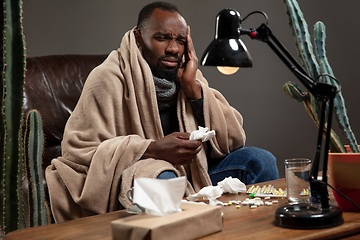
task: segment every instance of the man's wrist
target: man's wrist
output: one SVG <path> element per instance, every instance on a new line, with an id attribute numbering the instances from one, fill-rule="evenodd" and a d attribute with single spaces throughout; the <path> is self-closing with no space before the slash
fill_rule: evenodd
<path id="1" fill-rule="evenodd" d="M 200 126 L 205 126 L 203 111 L 203 97 L 200 98 L 195 100 L 189 99 L 190 104 L 193 110 L 193 112 L 197 121 Z"/>
<path id="2" fill-rule="evenodd" d="M 187 97 L 192 100 L 196 100 L 202 98 L 202 89 L 200 83 L 197 81 L 195 81 L 195 84 L 186 86 L 187 89 L 183 89 Z"/>

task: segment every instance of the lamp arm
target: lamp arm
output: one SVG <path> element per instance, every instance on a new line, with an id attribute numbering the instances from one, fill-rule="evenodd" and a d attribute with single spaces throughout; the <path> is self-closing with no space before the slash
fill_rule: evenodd
<path id="1" fill-rule="evenodd" d="M 266 43 L 282 61 L 294 74 L 303 85 L 307 88 L 309 92 L 313 93 L 313 89 L 316 84 L 314 80 L 307 73 L 304 69 L 281 43 L 272 33 L 271 29 L 265 24 L 263 24 L 255 30 L 253 29 L 248 30 L 246 29 L 240 29 L 240 35 L 246 34 L 252 38 Z"/>
<path id="2" fill-rule="evenodd" d="M 319 203 L 323 209 L 329 208 L 329 200 L 327 188 L 327 169 L 328 155 L 330 140 L 330 133 L 335 95 L 337 94 L 337 89 L 332 85 L 316 81 L 311 77 L 307 73 L 304 69 L 273 34 L 270 29 L 266 24 L 262 24 L 257 30 L 251 29 L 240 29 L 240 35 L 247 35 L 254 39 L 267 43 L 268 45 L 283 62 L 306 88 L 317 100 L 322 102 L 316 151 L 310 172 L 309 180 L 312 199 L 312 202 Z M 317 180 L 317 178 L 320 162 L 322 143 L 326 116 L 326 102 L 329 106 L 326 126 L 327 125 L 327 130 L 325 138 L 322 181 Z"/>

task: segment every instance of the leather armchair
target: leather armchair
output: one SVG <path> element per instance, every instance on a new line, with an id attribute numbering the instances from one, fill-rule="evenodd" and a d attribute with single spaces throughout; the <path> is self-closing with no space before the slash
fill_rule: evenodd
<path id="1" fill-rule="evenodd" d="M 27 68 L 24 87 L 24 116 L 25 120 L 29 110 L 36 109 L 40 112 L 42 118 L 45 141 L 45 146 L 43 160 L 43 168 L 45 169 L 50 163 L 52 159 L 61 155 L 61 143 L 65 125 L 79 98 L 85 81 L 88 75 L 92 69 L 104 61 L 107 55 L 52 55 L 54 56 L 33 57 L 27 58 Z"/>
<path id="2" fill-rule="evenodd" d="M 65 125 L 79 98 L 85 81 L 91 70 L 104 61 L 107 55 L 52 55 L 54 56 L 31 57 L 27 58 L 27 67 L 24 86 L 24 128 L 27 114 L 32 109 L 37 109 L 40 113 L 42 118 L 45 143 L 42 166 L 44 170 L 50 164 L 52 159 L 61 155 L 61 143 Z M 26 178 L 25 171 L 23 177 L 24 215 L 23 227 L 28 227 L 27 216 L 28 213 L 27 208 L 28 184 Z M 44 182 L 46 187 L 46 182 L 44 177 Z M 45 190 L 47 192 L 47 186 Z"/>

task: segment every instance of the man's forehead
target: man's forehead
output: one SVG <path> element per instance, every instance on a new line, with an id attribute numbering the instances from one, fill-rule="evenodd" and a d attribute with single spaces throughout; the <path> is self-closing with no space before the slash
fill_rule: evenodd
<path id="1" fill-rule="evenodd" d="M 155 9 L 150 16 L 147 22 L 146 27 L 149 31 L 156 32 L 170 34 L 177 34 L 186 35 L 187 31 L 187 26 L 186 22 L 182 16 L 179 13 L 175 12 L 164 11 L 160 9 Z"/>

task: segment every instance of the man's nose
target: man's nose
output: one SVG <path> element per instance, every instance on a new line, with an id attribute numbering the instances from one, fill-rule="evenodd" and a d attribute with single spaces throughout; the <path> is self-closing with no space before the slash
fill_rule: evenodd
<path id="1" fill-rule="evenodd" d="M 173 54 L 177 54 L 178 53 L 180 48 L 179 49 L 179 45 L 175 40 L 171 40 L 173 41 L 170 41 L 166 49 L 166 51 Z"/>

